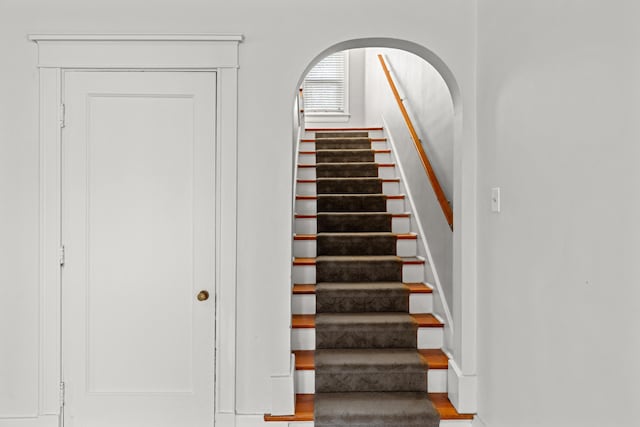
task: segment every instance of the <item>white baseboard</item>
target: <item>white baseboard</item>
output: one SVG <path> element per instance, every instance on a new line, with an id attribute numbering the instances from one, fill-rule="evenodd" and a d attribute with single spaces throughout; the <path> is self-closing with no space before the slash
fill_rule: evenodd
<path id="1" fill-rule="evenodd" d="M 453 359 L 449 359 L 448 380 L 448 393 L 449 399 L 459 413 L 477 413 L 477 375 L 464 375 Z"/>
<path id="2" fill-rule="evenodd" d="M 295 395 L 296 393 L 294 385 L 295 361 L 295 355 L 292 353 L 290 360 L 290 366 L 288 375 L 278 376 L 272 376 L 271 379 L 272 390 L 271 399 L 271 415 L 291 415 L 295 413 Z"/>
<path id="3" fill-rule="evenodd" d="M 43 416 L 29 418 L 0 418 L 0 427 L 58 427 L 59 422 L 59 417 L 56 415 L 47 415 Z"/>

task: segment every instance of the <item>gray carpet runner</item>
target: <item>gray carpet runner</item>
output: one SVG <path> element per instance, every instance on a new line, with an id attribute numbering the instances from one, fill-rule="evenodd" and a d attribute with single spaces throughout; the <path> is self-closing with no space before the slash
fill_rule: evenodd
<path id="1" fill-rule="evenodd" d="M 392 215 L 386 212 L 386 196 L 382 194 L 382 181 L 378 176 L 378 168 L 367 132 L 317 132 L 316 137 L 317 214 L 316 301 L 316 329 L 314 426 L 319 427 L 378 426 L 439 427 L 439 416 L 427 396 L 427 369 L 417 351 L 417 324 L 409 312 L 409 290 L 402 282 L 402 259 L 397 256 L 397 236 L 392 233 Z"/>

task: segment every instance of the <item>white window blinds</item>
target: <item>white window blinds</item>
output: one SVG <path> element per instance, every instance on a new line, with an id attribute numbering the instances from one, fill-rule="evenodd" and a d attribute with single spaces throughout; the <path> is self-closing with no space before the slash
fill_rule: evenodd
<path id="1" fill-rule="evenodd" d="M 309 72 L 304 81 L 303 89 L 304 103 L 304 108 L 306 113 L 346 113 L 346 68 L 347 70 L 346 58 L 347 52 L 343 51 L 330 55 L 322 60 Z"/>

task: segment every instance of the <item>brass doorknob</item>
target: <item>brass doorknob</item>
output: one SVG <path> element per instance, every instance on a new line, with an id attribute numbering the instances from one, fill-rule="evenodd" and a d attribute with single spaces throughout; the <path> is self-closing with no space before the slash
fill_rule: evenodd
<path id="1" fill-rule="evenodd" d="M 208 300 L 209 296 L 209 292 L 205 290 L 203 290 L 199 292 L 197 296 L 198 301 L 204 301 Z"/>

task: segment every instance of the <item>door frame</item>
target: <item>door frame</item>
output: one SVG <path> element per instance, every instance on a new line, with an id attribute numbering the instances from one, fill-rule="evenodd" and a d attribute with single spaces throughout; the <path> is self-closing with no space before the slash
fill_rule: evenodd
<path id="1" fill-rule="evenodd" d="M 29 40 L 37 44 L 38 56 L 40 108 L 39 129 L 40 162 L 39 283 L 40 298 L 39 303 L 40 323 L 39 418 L 60 417 L 63 391 L 61 387 L 61 296 L 61 246 L 61 157 L 62 129 L 64 125 L 63 76 L 66 70 L 98 71 L 131 70 L 178 71 L 215 71 L 217 76 L 216 125 L 216 201 L 215 318 L 215 374 L 214 395 L 215 423 L 224 425 L 235 416 L 236 281 L 237 161 L 238 50 L 244 36 L 238 34 L 202 34 L 154 35 L 135 34 L 89 35 L 39 34 L 28 36 Z"/>

